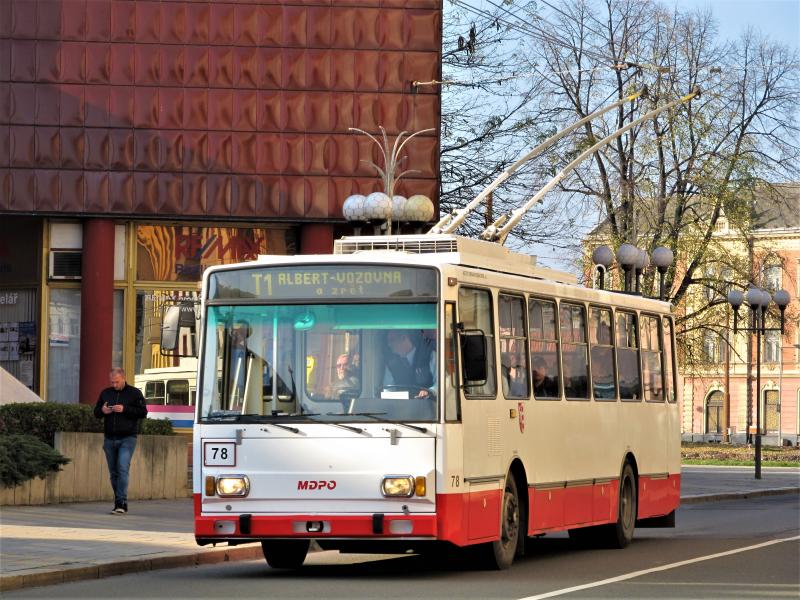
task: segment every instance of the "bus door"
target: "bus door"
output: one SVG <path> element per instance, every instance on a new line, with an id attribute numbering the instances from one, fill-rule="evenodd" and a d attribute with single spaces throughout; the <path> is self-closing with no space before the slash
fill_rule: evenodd
<path id="1" fill-rule="evenodd" d="M 494 323 L 491 291 L 484 289 L 462 287 L 459 291 L 458 317 L 461 330 L 460 338 L 462 374 L 462 400 L 461 404 L 463 435 L 463 479 L 468 497 L 467 536 L 470 541 L 496 539 L 498 534 L 503 481 L 505 477 L 503 423 L 501 412 L 505 405 L 498 396 L 496 371 Z M 482 369 L 478 357 L 482 354 Z"/>
<path id="2" fill-rule="evenodd" d="M 659 505 L 666 501 L 669 491 L 669 482 L 667 476 L 669 469 L 668 455 L 670 442 L 671 423 L 670 406 L 665 397 L 666 393 L 664 376 L 665 370 L 665 354 L 663 350 L 662 329 L 657 315 L 640 314 L 640 344 L 642 385 L 646 423 L 652 436 L 651 440 L 656 440 L 656 446 L 650 449 L 653 465 L 644 469 L 650 473 L 650 481 L 640 485 L 641 500 L 639 514 L 647 517 L 648 507 L 657 512 Z M 644 441 L 644 448 L 649 442 Z"/>

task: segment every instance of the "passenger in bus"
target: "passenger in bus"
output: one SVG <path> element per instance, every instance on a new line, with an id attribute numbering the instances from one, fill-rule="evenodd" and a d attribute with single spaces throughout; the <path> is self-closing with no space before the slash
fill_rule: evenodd
<path id="1" fill-rule="evenodd" d="M 360 380 L 357 375 L 351 356 L 346 353 L 338 355 L 336 362 L 336 378 L 333 384 L 334 395 L 340 396 L 347 393 L 357 393 L 360 389 Z"/>
<path id="2" fill-rule="evenodd" d="M 435 373 L 436 357 L 433 342 L 428 338 L 417 333 L 400 330 L 390 330 L 387 335 L 387 344 L 386 367 L 383 385 L 405 388 L 414 393 L 418 397 L 427 397 L 435 392 Z"/>
<path id="3" fill-rule="evenodd" d="M 534 396 L 539 397 L 559 397 L 558 385 L 558 381 L 556 377 L 547 376 L 548 370 L 547 361 L 541 356 L 534 356 L 532 360 L 532 376 Z"/>
<path id="4" fill-rule="evenodd" d="M 503 392 L 506 397 L 521 398 L 528 396 L 527 370 L 525 366 L 525 356 L 516 352 L 506 352 L 501 355 L 502 378 Z"/>

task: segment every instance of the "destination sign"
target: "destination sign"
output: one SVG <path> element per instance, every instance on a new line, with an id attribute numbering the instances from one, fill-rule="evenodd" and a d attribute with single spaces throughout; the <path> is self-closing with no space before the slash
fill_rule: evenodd
<path id="1" fill-rule="evenodd" d="M 210 277 L 208 300 L 232 299 L 297 300 L 330 300 L 433 298 L 437 297 L 437 278 L 434 269 L 373 265 L 311 265 L 307 266 L 279 266 L 264 268 L 252 268 L 214 273 Z"/>

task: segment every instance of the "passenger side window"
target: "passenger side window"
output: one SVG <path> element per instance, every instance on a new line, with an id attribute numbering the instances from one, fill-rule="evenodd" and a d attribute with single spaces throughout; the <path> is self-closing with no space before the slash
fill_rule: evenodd
<path id="1" fill-rule="evenodd" d="M 672 403 L 676 402 L 674 375 L 675 371 L 674 366 L 674 356 L 673 352 L 674 342 L 672 322 L 669 317 L 664 317 L 662 321 L 663 325 L 664 347 L 665 385 L 665 396 L 668 402 Z"/>
<path id="2" fill-rule="evenodd" d="M 662 379 L 662 363 L 661 338 L 658 318 L 654 316 L 644 315 L 641 318 L 641 328 L 642 376 L 644 388 L 644 400 L 651 402 L 664 402 Z"/>
<path id="3" fill-rule="evenodd" d="M 585 309 L 582 305 L 569 304 L 561 302 L 559 311 L 564 389 L 564 394 L 567 399 L 589 399 L 588 374 L 588 346 L 586 336 L 586 324 Z"/>
<path id="4" fill-rule="evenodd" d="M 504 397 L 517 399 L 529 397 L 527 341 L 527 330 L 525 326 L 525 307 L 524 298 L 500 294 L 499 299 L 499 326 L 501 361 L 501 380 Z"/>
<path id="5" fill-rule="evenodd" d="M 529 303 L 529 321 L 531 365 L 531 380 L 535 399 L 560 399 L 560 380 L 558 336 L 556 322 L 556 309 L 555 302 L 547 300 L 531 299 Z"/>
<path id="6" fill-rule="evenodd" d="M 165 385 L 163 381 L 154 381 L 152 382 L 147 382 L 145 386 L 145 399 L 147 404 L 164 405 L 165 403 Z"/>
<path id="7" fill-rule="evenodd" d="M 619 393 L 622 400 L 631 400 L 638 401 L 642 398 L 638 350 L 639 346 L 636 314 L 625 312 L 616 312 L 616 341 L 618 368 Z"/>
<path id="8" fill-rule="evenodd" d="M 487 290 L 468 288 L 461 287 L 459 291 L 459 319 L 465 330 L 477 329 L 482 331 L 486 339 L 486 347 L 487 369 L 486 381 L 481 385 L 465 385 L 465 396 L 470 397 L 477 397 L 496 396 L 497 389 L 496 382 L 495 347 L 491 293 Z"/>
<path id="9" fill-rule="evenodd" d="M 166 404 L 171 405 L 179 405 L 188 406 L 190 398 L 189 395 L 189 380 L 171 380 L 167 382 L 166 390 L 167 392 Z"/>
<path id="10" fill-rule="evenodd" d="M 593 307 L 590 311 L 590 334 L 591 356 L 592 387 L 595 400 L 616 400 L 616 387 L 614 361 L 614 352 L 612 330 L 612 315 L 610 309 Z"/>

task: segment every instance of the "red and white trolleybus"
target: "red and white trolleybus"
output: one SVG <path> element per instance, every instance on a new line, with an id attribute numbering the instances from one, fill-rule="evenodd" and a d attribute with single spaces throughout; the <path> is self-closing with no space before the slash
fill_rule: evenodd
<path id="1" fill-rule="evenodd" d="M 323 548 L 362 552 L 423 551 L 436 545 L 479 546 L 488 565 L 504 569 L 523 551 L 526 537 L 565 530 L 622 548 L 631 541 L 635 525 L 673 525 L 680 489 L 679 425 L 673 320 L 667 302 L 578 286 L 572 276 L 536 266 L 535 260 L 493 243 L 444 234 L 419 236 L 353 237 L 338 240 L 333 255 L 265 257 L 251 263 L 210 268 L 204 273 L 194 456 L 195 535 L 199 544 L 261 542 L 267 562 L 276 567 L 300 567 L 313 539 Z"/>

